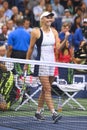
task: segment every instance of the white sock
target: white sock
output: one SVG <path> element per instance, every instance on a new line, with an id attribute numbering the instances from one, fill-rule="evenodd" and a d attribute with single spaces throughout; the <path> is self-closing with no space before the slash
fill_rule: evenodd
<path id="1" fill-rule="evenodd" d="M 52 114 L 56 113 L 57 115 L 57 113 L 54 108 L 51 112 L 52 112 Z"/>
<path id="2" fill-rule="evenodd" d="M 36 113 L 40 114 L 40 111 L 36 111 Z"/>

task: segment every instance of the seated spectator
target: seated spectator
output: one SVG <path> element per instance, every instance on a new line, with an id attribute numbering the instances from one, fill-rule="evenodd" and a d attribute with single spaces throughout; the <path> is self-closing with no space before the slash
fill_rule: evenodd
<path id="1" fill-rule="evenodd" d="M 46 4 L 46 9 L 45 10 L 49 12 L 52 12 L 54 14 L 54 18 L 57 18 L 57 16 L 56 12 L 52 9 L 52 5 L 50 4 Z"/>
<path id="2" fill-rule="evenodd" d="M 60 0 L 54 0 L 54 3 L 52 5 L 52 9 L 56 12 L 57 16 L 63 16 L 64 14 L 64 7 L 60 4 Z"/>
<path id="3" fill-rule="evenodd" d="M 58 61 L 60 62 L 69 63 L 73 62 L 73 51 L 74 53 L 73 48 L 73 44 L 72 46 L 73 41 L 72 36 L 69 31 L 70 29 L 70 28 L 69 24 L 65 23 L 62 25 L 62 29 L 60 33 L 59 32 L 59 36 L 61 44 L 64 42 L 64 45 L 59 52 L 58 57 Z M 67 68 L 63 68 L 59 67 L 59 76 L 60 80 L 61 78 L 65 79 L 68 83 L 72 83 L 73 71 L 72 69 Z"/>
<path id="4" fill-rule="evenodd" d="M 24 25 L 23 23 L 24 27 L 28 33 L 31 33 L 32 29 L 30 26 L 30 22 L 29 19 L 24 19 Z"/>
<path id="5" fill-rule="evenodd" d="M 6 45 L 7 45 L 7 41 L 8 37 L 7 33 L 8 29 L 6 25 L 3 25 L 1 29 L 0 40 L 0 42 L 5 44 Z"/>
<path id="6" fill-rule="evenodd" d="M 81 19 L 78 15 L 78 17 L 76 17 L 77 25 L 75 31 L 74 29 L 73 38 L 73 44 L 76 52 L 78 50 L 81 43 L 82 41 L 83 43 L 84 39 L 82 31 L 80 21 L 81 23 Z"/>
<path id="7" fill-rule="evenodd" d="M 31 26 L 31 27 L 35 27 L 35 20 L 33 12 L 31 9 L 25 8 L 25 11 L 23 16 L 24 18 L 28 18 L 30 20 Z"/>
<path id="8" fill-rule="evenodd" d="M 13 22 L 13 28 L 17 28 L 16 22 L 17 18 L 17 15 L 12 15 L 11 19 Z"/>
<path id="9" fill-rule="evenodd" d="M 73 4 L 72 0 L 68 0 L 67 3 L 67 4 L 66 8 L 69 9 L 70 12 L 73 16 L 75 12 L 75 8 Z"/>
<path id="10" fill-rule="evenodd" d="M 82 16 L 84 17 L 87 13 L 87 9 L 86 4 L 82 1 L 80 5 L 82 12 Z"/>
<path id="11" fill-rule="evenodd" d="M 82 22 L 81 16 L 76 16 L 73 23 L 71 27 L 71 33 L 74 34 L 76 29 L 79 27 L 81 27 L 81 20 Z"/>
<path id="12" fill-rule="evenodd" d="M 43 1 L 41 0 L 28 0 L 28 3 L 27 5 L 28 9 L 32 9 L 31 10 L 36 6 L 37 6 L 40 1 Z M 27 0 L 23 0 L 26 1 L 27 1 Z"/>
<path id="13" fill-rule="evenodd" d="M 6 50 L 6 46 L 4 45 L 5 44 L 0 42 L 0 57 L 5 57 L 7 52 Z M 6 67 L 2 65 L 2 68 L 5 72 L 6 68 Z M 1 69 L 1 65 L 0 67 Z M 1 62 L 0 61 L 0 63 L 1 63 Z"/>
<path id="14" fill-rule="evenodd" d="M 64 16 L 62 18 L 62 23 L 65 23 L 66 22 L 71 25 L 72 23 L 72 16 L 69 10 L 70 9 L 65 9 L 64 14 Z"/>
<path id="15" fill-rule="evenodd" d="M 75 9 L 80 5 L 82 0 L 74 0 L 72 1 L 75 8 Z"/>
<path id="16" fill-rule="evenodd" d="M 4 10 L 3 6 L 1 9 L 0 7 L 0 27 L 1 29 L 2 25 L 6 23 L 7 19 L 4 15 L 5 10 Z"/>
<path id="17" fill-rule="evenodd" d="M 73 45 L 73 40 L 72 33 L 71 35 L 69 31 L 70 29 L 70 25 L 66 23 L 65 22 L 62 26 L 61 32 L 59 34 L 60 42 L 62 42 L 60 43 L 65 42 L 64 46 L 62 48 L 59 53 L 59 56 L 58 61 L 61 62 L 67 62 L 65 63 L 69 62 L 72 62 L 72 56 L 73 54 L 72 55 L 73 51 L 72 43 Z"/>
<path id="18" fill-rule="evenodd" d="M 33 7 L 33 12 L 36 23 L 36 25 L 34 26 L 39 27 L 40 25 L 40 17 L 44 10 L 45 6 L 45 0 L 41 0 L 41 2 L 40 0 L 38 5 Z"/>
<path id="19" fill-rule="evenodd" d="M 78 16 L 80 16 L 82 19 L 82 10 L 79 6 L 75 11 L 75 13 L 73 17 L 73 21 L 72 19 L 73 23 L 74 23 L 75 18 Z"/>
<path id="20" fill-rule="evenodd" d="M 9 20 L 13 14 L 11 10 L 10 8 L 9 10 L 9 5 L 7 1 L 5 1 L 7 0 L 3 1 L 3 7 L 5 10 L 4 14 L 6 18 L 7 17 Z"/>
<path id="21" fill-rule="evenodd" d="M 80 28 L 82 28 L 82 32 L 84 37 L 84 39 L 87 43 L 87 16 L 85 17 L 84 18 L 82 23 L 82 27 Z"/>
<path id="22" fill-rule="evenodd" d="M 8 20 L 6 24 L 8 29 L 7 34 L 8 36 L 15 28 L 13 26 L 13 20 Z"/>
<path id="23" fill-rule="evenodd" d="M 13 5 L 12 10 L 13 15 L 15 15 L 23 18 L 23 16 L 22 12 L 19 12 L 18 7 L 14 6 Z"/>

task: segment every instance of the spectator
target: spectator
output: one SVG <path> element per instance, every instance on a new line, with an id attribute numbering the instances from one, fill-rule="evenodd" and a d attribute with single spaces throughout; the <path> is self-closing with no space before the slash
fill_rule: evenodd
<path id="1" fill-rule="evenodd" d="M 83 1 L 80 5 L 82 12 L 82 13 L 83 18 L 87 13 L 87 8 L 85 3 Z"/>
<path id="2" fill-rule="evenodd" d="M 72 19 L 73 23 L 75 19 L 78 15 L 79 16 L 82 18 L 82 11 L 80 7 L 79 6 L 76 10 L 76 12 L 73 17 L 73 21 Z"/>
<path id="3" fill-rule="evenodd" d="M 68 0 L 67 3 L 67 7 L 65 8 L 69 9 L 70 12 L 73 16 L 75 12 L 75 10 L 72 0 Z"/>
<path id="4" fill-rule="evenodd" d="M 43 1 L 41 0 L 28 0 L 28 4 L 27 5 L 28 9 L 32 9 L 31 10 L 36 6 L 37 6 L 40 1 Z M 27 0 L 25 0 L 25 1 L 26 1 Z"/>
<path id="5" fill-rule="evenodd" d="M 25 59 L 26 57 L 26 53 L 28 49 L 30 41 L 30 34 L 28 33 L 27 32 L 24 28 L 23 25 L 23 19 L 17 19 L 17 26 L 18 26 L 16 30 L 12 31 L 8 37 L 8 46 L 7 55 L 8 57 L 17 58 Z M 21 39 L 20 37 L 21 35 Z"/>
<path id="6" fill-rule="evenodd" d="M 73 38 L 71 33 L 70 35 L 70 25 L 66 23 L 65 22 L 62 26 L 61 32 L 59 34 L 60 41 L 61 45 L 64 41 L 65 44 L 64 45 L 59 52 L 58 59 L 59 62 L 70 63 L 74 61 L 72 60 L 74 55 L 74 53 L 73 44 L 72 46 L 73 42 Z M 72 83 L 73 75 L 73 70 L 68 68 L 63 68 L 59 67 L 59 78 L 61 79 L 65 79 L 68 83 Z"/>
<path id="7" fill-rule="evenodd" d="M 84 39 L 87 43 L 87 16 L 85 17 L 84 17 L 82 25 L 82 31 L 84 38 Z"/>
<path id="8" fill-rule="evenodd" d="M 30 22 L 29 19 L 24 19 L 24 27 L 28 33 L 31 33 L 32 29 L 30 26 Z"/>
<path id="9" fill-rule="evenodd" d="M 13 28 L 17 28 L 16 22 L 17 18 L 17 15 L 12 15 L 11 19 L 13 22 Z"/>
<path id="10" fill-rule="evenodd" d="M 76 16 L 78 17 L 75 17 L 74 21 L 71 27 L 71 33 L 73 33 L 74 34 L 76 29 L 79 27 L 81 27 L 81 22 L 82 20 L 80 16 Z"/>
<path id="11" fill-rule="evenodd" d="M 76 52 L 79 48 L 81 43 L 82 44 L 84 40 L 84 39 L 81 27 L 79 25 L 75 31 L 74 36 L 73 34 L 74 42 L 73 41 L 75 50 Z"/>
<path id="12" fill-rule="evenodd" d="M 56 12 L 57 16 L 63 16 L 64 14 L 64 7 L 60 4 L 60 0 L 54 0 L 54 3 L 52 5 L 52 9 Z"/>
<path id="13" fill-rule="evenodd" d="M 35 25 L 35 20 L 33 12 L 31 9 L 25 8 L 24 17 L 24 18 L 28 18 L 30 20 L 31 26 L 32 27 L 36 26 Z"/>
<path id="14" fill-rule="evenodd" d="M 56 12 L 52 9 L 52 5 L 50 4 L 46 4 L 46 9 L 45 10 L 53 13 L 54 14 L 54 18 L 57 18 L 57 16 Z"/>
<path id="15" fill-rule="evenodd" d="M 72 1 L 75 8 L 75 9 L 81 4 L 82 0 L 74 0 Z"/>
<path id="16" fill-rule="evenodd" d="M 16 15 L 18 17 L 22 17 L 23 19 L 23 15 L 21 11 L 20 13 L 18 9 L 16 6 L 13 6 L 12 9 L 13 15 Z"/>
<path id="17" fill-rule="evenodd" d="M 45 0 L 43 0 L 39 1 L 39 3 L 36 7 L 35 5 L 33 9 L 34 17 L 36 22 L 36 26 L 39 27 L 40 25 L 40 15 L 43 13 L 45 5 Z"/>
<path id="18" fill-rule="evenodd" d="M 69 24 L 65 22 L 66 23 L 63 23 L 61 30 L 61 32 L 59 34 L 60 41 L 63 42 L 65 38 L 68 42 L 69 46 L 67 47 L 71 48 L 73 43 L 73 38 L 71 33 L 70 32 L 70 24 Z"/>
<path id="19" fill-rule="evenodd" d="M 70 9 L 65 9 L 64 14 L 64 16 L 62 18 L 62 23 L 65 23 L 66 22 L 70 24 L 71 26 L 72 22 L 72 16 L 69 10 Z"/>
<path id="20" fill-rule="evenodd" d="M 11 10 L 10 8 L 9 10 L 9 5 L 7 1 L 3 1 L 3 7 L 5 10 L 5 14 L 4 12 L 5 18 L 6 16 L 9 20 L 13 14 Z"/>
<path id="21" fill-rule="evenodd" d="M 8 29 L 6 25 L 3 25 L 1 29 L 0 40 L 0 42 L 6 45 L 7 45 L 7 41 L 8 37 L 7 33 Z"/>
<path id="22" fill-rule="evenodd" d="M 0 57 L 5 57 L 7 52 L 6 47 L 3 43 L 0 42 Z M 0 68 L 1 70 L 1 66 Z M 0 61 L 0 63 L 1 63 L 1 62 Z"/>
<path id="23" fill-rule="evenodd" d="M 15 29 L 13 26 L 13 20 L 8 20 L 6 24 L 8 28 L 7 36 L 8 35 Z"/>
<path id="24" fill-rule="evenodd" d="M 6 23 L 7 19 L 4 15 L 5 10 L 4 10 L 3 6 L 1 9 L 0 7 L 0 27 L 2 27 L 2 25 Z"/>
<path id="25" fill-rule="evenodd" d="M 18 15 L 19 12 L 17 6 L 13 6 L 12 9 L 13 15 Z"/>

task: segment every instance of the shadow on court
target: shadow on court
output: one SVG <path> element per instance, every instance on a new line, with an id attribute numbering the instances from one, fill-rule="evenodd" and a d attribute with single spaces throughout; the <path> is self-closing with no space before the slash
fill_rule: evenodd
<path id="1" fill-rule="evenodd" d="M 72 117 L 68 116 L 66 117 L 62 117 L 62 119 L 58 122 L 55 124 L 53 124 L 51 117 L 46 117 L 46 120 L 42 121 L 38 121 L 35 119 L 33 118 L 35 117 L 23 117 L 25 116 L 18 117 L 14 117 L 10 116 L 12 117 L 0 117 L 0 126 L 5 126 L 3 128 L 5 129 L 1 129 L 0 130 L 15 130 L 15 129 L 18 130 L 87 130 L 87 116 L 82 116 Z M 8 129 L 7 129 L 4 128 L 6 126 Z M 10 128 L 13 128 L 13 129 L 10 129 Z M 9 128 L 8 128 L 8 127 L 11 127 Z"/>

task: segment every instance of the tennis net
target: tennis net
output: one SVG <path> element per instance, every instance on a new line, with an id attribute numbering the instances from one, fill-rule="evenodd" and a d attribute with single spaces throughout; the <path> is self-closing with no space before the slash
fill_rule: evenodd
<path id="1" fill-rule="evenodd" d="M 46 61 L 45 62 L 32 60 L 28 60 L 9 58 L 1 58 L 0 56 L 0 62 L 4 64 L 5 63 L 6 68 L 7 66 L 7 71 L 4 71 L 0 70 L 0 102 L 2 101 L 2 97 L 8 105 L 8 109 L 6 109 L 3 105 L 3 109 L 0 110 L 0 126 L 22 130 L 37 130 L 35 129 L 42 130 L 72 130 L 86 130 L 87 128 L 87 76 L 87 65 L 85 65 L 69 63 L 50 62 Z M 44 104 L 44 110 L 43 112 L 45 116 L 45 120 L 43 121 L 39 121 L 34 118 L 35 113 L 38 105 L 38 99 L 42 89 L 42 86 L 39 77 L 40 76 L 44 76 L 42 77 L 49 76 L 49 75 L 53 76 L 54 74 L 54 79 L 51 86 L 52 90 L 52 96 L 54 104 L 56 111 L 60 113 L 62 115 L 62 119 L 57 122 L 59 123 L 53 124 L 53 122 L 51 116 L 51 114 L 46 104 Z M 27 71 L 24 70 L 24 65 L 26 65 L 27 63 L 28 67 Z M 39 76 L 37 76 L 37 72 L 38 74 Z"/>

